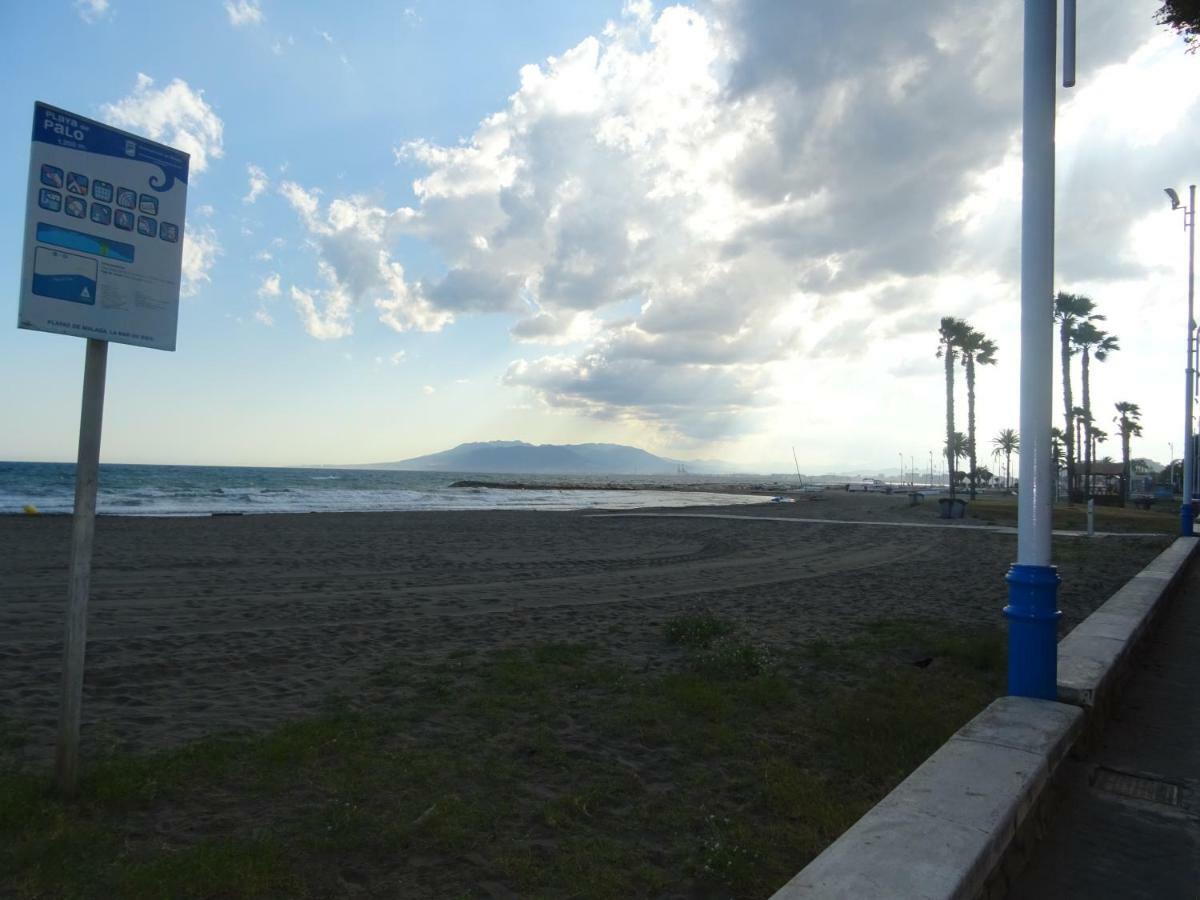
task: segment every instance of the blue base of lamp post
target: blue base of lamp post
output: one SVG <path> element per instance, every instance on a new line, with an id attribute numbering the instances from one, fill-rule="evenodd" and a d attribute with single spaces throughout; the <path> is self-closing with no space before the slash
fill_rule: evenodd
<path id="1" fill-rule="evenodd" d="M 1181 536 L 1193 536 L 1193 508 L 1191 503 L 1182 503 L 1180 511 L 1180 532 Z"/>
<path id="2" fill-rule="evenodd" d="M 1013 564 L 1005 578 L 1009 585 L 1009 603 L 1003 611 L 1009 622 L 1008 657 L 1008 695 L 1054 700 L 1057 696 L 1057 623 L 1062 613 L 1057 607 L 1057 591 L 1061 581 L 1055 567 Z"/>

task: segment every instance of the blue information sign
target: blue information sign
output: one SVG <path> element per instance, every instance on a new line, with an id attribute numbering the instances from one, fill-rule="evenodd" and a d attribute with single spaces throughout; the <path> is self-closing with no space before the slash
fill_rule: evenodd
<path id="1" fill-rule="evenodd" d="M 175 350 L 181 275 L 189 159 L 186 153 L 40 102 L 35 103 L 18 324 L 23 328 L 169 350 Z"/>

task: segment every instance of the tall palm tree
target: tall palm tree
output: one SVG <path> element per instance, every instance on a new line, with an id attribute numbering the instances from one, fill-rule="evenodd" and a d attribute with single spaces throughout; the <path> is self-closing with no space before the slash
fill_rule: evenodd
<path id="1" fill-rule="evenodd" d="M 1097 427 L 1093 426 L 1090 431 L 1090 443 L 1092 462 L 1098 461 L 1098 447 L 1107 441 L 1109 434 L 1105 431 Z"/>
<path id="2" fill-rule="evenodd" d="M 1059 333 L 1064 409 L 1064 438 L 1068 477 L 1068 500 L 1073 499 L 1076 476 L 1075 458 L 1078 441 L 1074 440 L 1074 407 L 1072 399 L 1070 359 L 1073 351 L 1071 334 L 1076 325 L 1082 322 L 1097 319 L 1094 301 L 1084 296 L 1059 291 L 1054 301 L 1054 319 L 1059 325 Z"/>
<path id="3" fill-rule="evenodd" d="M 954 413 L 954 365 L 959 347 L 970 329 L 965 321 L 952 317 L 942 317 L 939 328 L 939 343 L 937 356 L 944 360 L 946 383 L 946 431 L 947 435 L 946 452 L 949 474 L 949 489 L 951 500 L 955 495 L 954 476 L 957 458 L 962 454 L 955 452 L 959 449 L 955 440 Z"/>
<path id="4" fill-rule="evenodd" d="M 1054 472 L 1055 499 L 1058 499 L 1059 477 L 1064 463 L 1063 459 L 1064 433 L 1062 429 L 1055 427 L 1051 427 L 1051 446 L 1052 464 Z"/>
<path id="5" fill-rule="evenodd" d="M 992 441 L 998 453 L 1002 453 L 1005 457 L 1005 488 L 1009 487 L 1011 483 L 1011 454 L 1019 449 L 1019 436 L 1015 429 L 1007 428 L 1001 430 Z"/>
<path id="6" fill-rule="evenodd" d="M 970 473 L 960 472 L 957 469 L 957 459 L 967 456 L 967 437 L 961 432 L 955 431 L 943 447 L 948 459 L 952 456 L 955 462 L 954 466 L 950 470 L 950 482 L 952 484 L 962 479 L 956 478 L 956 474 L 966 476 Z"/>
<path id="7" fill-rule="evenodd" d="M 1083 440 L 1082 433 L 1087 413 L 1080 405 L 1073 408 L 1074 426 L 1074 438 L 1075 442 L 1074 447 L 1075 453 L 1074 464 L 1077 471 L 1082 471 L 1083 447 Z"/>
<path id="8" fill-rule="evenodd" d="M 1061 465 L 1063 461 L 1063 447 L 1065 443 L 1065 436 L 1063 430 L 1055 426 L 1051 428 L 1052 457 Z"/>
<path id="9" fill-rule="evenodd" d="M 1122 447 L 1122 462 L 1123 468 L 1121 505 L 1124 506 L 1130 491 L 1131 474 L 1130 451 L 1130 441 L 1132 436 L 1140 436 L 1142 432 L 1140 421 L 1140 407 L 1136 404 L 1124 401 L 1115 403 L 1115 408 L 1118 414 L 1113 420 L 1118 424 Z"/>
<path id="10" fill-rule="evenodd" d="M 975 389 L 975 365 L 995 365 L 997 345 L 980 332 L 968 327 L 959 346 L 966 375 L 968 395 L 968 418 L 967 449 L 971 475 L 970 488 L 970 499 L 976 499 L 976 448 Z"/>
<path id="11" fill-rule="evenodd" d="M 1085 492 L 1090 493 L 1091 487 L 1091 464 L 1094 457 L 1092 434 L 1093 429 L 1090 402 L 1090 378 L 1089 369 L 1091 357 L 1101 362 L 1107 359 L 1109 354 L 1120 349 L 1117 338 L 1097 328 L 1093 321 L 1084 321 L 1076 324 L 1072 331 L 1071 339 L 1081 356 L 1081 373 L 1082 405 L 1085 412 L 1084 425 L 1085 440 L 1084 471 Z"/>

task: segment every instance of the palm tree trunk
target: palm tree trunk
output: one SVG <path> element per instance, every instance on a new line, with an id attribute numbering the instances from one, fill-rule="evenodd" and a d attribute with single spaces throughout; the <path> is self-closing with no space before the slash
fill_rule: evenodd
<path id="1" fill-rule="evenodd" d="M 1011 450 L 1006 450 L 1006 473 L 1005 483 L 1006 489 L 1011 489 Z"/>
<path id="2" fill-rule="evenodd" d="M 1084 499 L 1090 497 L 1092 492 L 1091 471 L 1094 452 L 1092 444 L 1092 423 L 1090 411 L 1089 378 L 1089 369 L 1090 353 L 1086 345 L 1082 352 L 1082 372 L 1081 376 L 1082 396 L 1082 407 L 1084 411 L 1084 453 Z"/>
<path id="3" fill-rule="evenodd" d="M 1084 431 L 1084 421 L 1076 415 L 1075 422 L 1075 468 L 1084 468 L 1084 437 L 1081 432 Z M 1074 487 L 1078 488 L 1079 484 Z"/>
<path id="4" fill-rule="evenodd" d="M 976 499 L 976 476 L 977 472 L 975 434 L 975 387 L 974 354 L 970 352 L 964 352 L 966 367 L 966 375 L 968 395 L 968 443 L 967 447 L 970 471 L 970 491 L 969 495 L 971 500 Z"/>
<path id="5" fill-rule="evenodd" d="M 1073 400 L 1071 386 L 1070 355 L 1070 327 L 1068 322 L 1064 321 L 1060 325 L 1060 348 L 1065 420 L 1064 437 L 1068 480 L 1068 502 L 1073 502 L 1075 487 Z"/>
<path id="6" fill-rule="evenodd" d="M 1122 422 L 1122 447 L 1123 465 L 1121 506 L 1126 507 L 1126 501 L 1130 491 L 1130 480 L 1131 476 L 1130 465 L 1130 434 L 1124 422 Z"/>
<path id="7" fill-rule="evenodd" d="M 954 481 L 954 472 L 956 465 L 954 438 L 955 431 L 954 424 L 954 401 L 953 397 L 954 377 L 954 351 L 952 346 L 948 344 L 945 353 L 946 395 L 946 413 L 947 435 L 946 452 L 949 476 L 948 481 L 950 498 L 953 500 L 955 496 Z"/>

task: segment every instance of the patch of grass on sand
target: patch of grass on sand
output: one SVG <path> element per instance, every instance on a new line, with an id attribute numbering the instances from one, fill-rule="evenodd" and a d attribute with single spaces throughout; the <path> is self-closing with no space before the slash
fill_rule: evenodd
<path id="1" fill-rule="evenodd" d="M 290 897 L 342 895 L 363 889 L 380 896 L 493 896 L 504 888 L 523 896 L 600 898 L 657 895 L 760 897 L 774 891 L 1001 690 L 994 635 L 945 633 L 922 623 L 877 623 L 851 642 L 814 644 L 798 658 L 774 659 L 731 623 L 710 618 L 703 624 L 667 625 L 665 640 L 688 648 L 683 663 L 665 672 L 642 671 L 584 644 L 543 644 L 425 666 L 396 661 L 344 703 L 262 735 L 207 741 L 156 754 L 111 756 L 88 762 L 78 801 L 57 800 L 42 773 L 0 772 L 0 894 L 21 897 Z M 924 669 L 910 664 L 914 649 L 934 659 Z"/>
<path id="2" fill-rule="evenodd" d="M 665 622 L 664 632 L 668 641 L 686 648 L 691 668 L 705 675 L 720 678 L 754 677 L 767 671 L 774 665 L 769 649 L 745 636 L 734 621 L 709 613 L 679 615 Z"/>
<path id="3" fill-rule="evenodd" d="M 722 677 L 756 676 L 772 668 L 773 660 L 768 649 L 743 635 L 737 624 L 728 619 L 707 613 L 681 615 L 668 620 L 663 629 L 668 640 L 688 649 L 688 659 L 693 668 L 711 676 Z"/>
<path id="4" fill-rule="evenodd" d="M 209 838 L 167 854 L 161 853 L 141 859 L 130 860 L 117 875 L 115 895 L 125 897 L 148 897 L 199 898 L 241 896 L 294 896 L 304 888 L 288 861 L 286 849 L 276 840 L 269 838 L 258 839 L 252 837 L 233 840 Z"/>
<path id="5" fill-rule="evenodd" d="M 810 663 L 818 667 L 867 674 L 877 671 L 881 666 L 900 666 L 907 664 L 920 668 L 935 665 L 973 673 L 985 679 L 999 681 L 1004 674 L 1006 662 L 1005 635 L 1004 629 L 990 626 L 963 630 L 946 630 L 936 623 L 920 619 L 881 619 L 861 624 L 861 633 L 851 640 L 837 643 L 824 639 L 813 640 L 805 648 L 805 656 Z"/>
<path id="6" fill-rule="evenodd" d="M 0 761 L 4 760 L 11 754 L 23 747 L 25 743 L 25 737 L 17 727 L 7 719 L 0 715 Z"/>
<path id="7" fill-rule="evenodd" d="M 1161 503 L 1148 511 L 1131 506 L 1125 507 L 1096 506 L 1094 519 L 1096 531 L 1157 533 L 1172 534 L 1178 533 L 1178 504 Z M 968 516 L 991 524 L 1015 526 L 1017 519 L 1017 503 L 1015 497 L 981 497 L 968 503 Z M 1086 503 L 1072 504 L 1061 503 L 1054 505 L 1053 524 L 1054 529 L 1084 531 L 1087 526 Z"/>
<path id="8" fill-rule="evenodd" d="M 710 613 L 698 613 L 696 614 L 682 614 L 667 621 L 664 630 L 669 642 L 690 648 L 700 648 L 709 646 L 715 639 L 734 632 L 735 627 L 732 621 Z"/>

